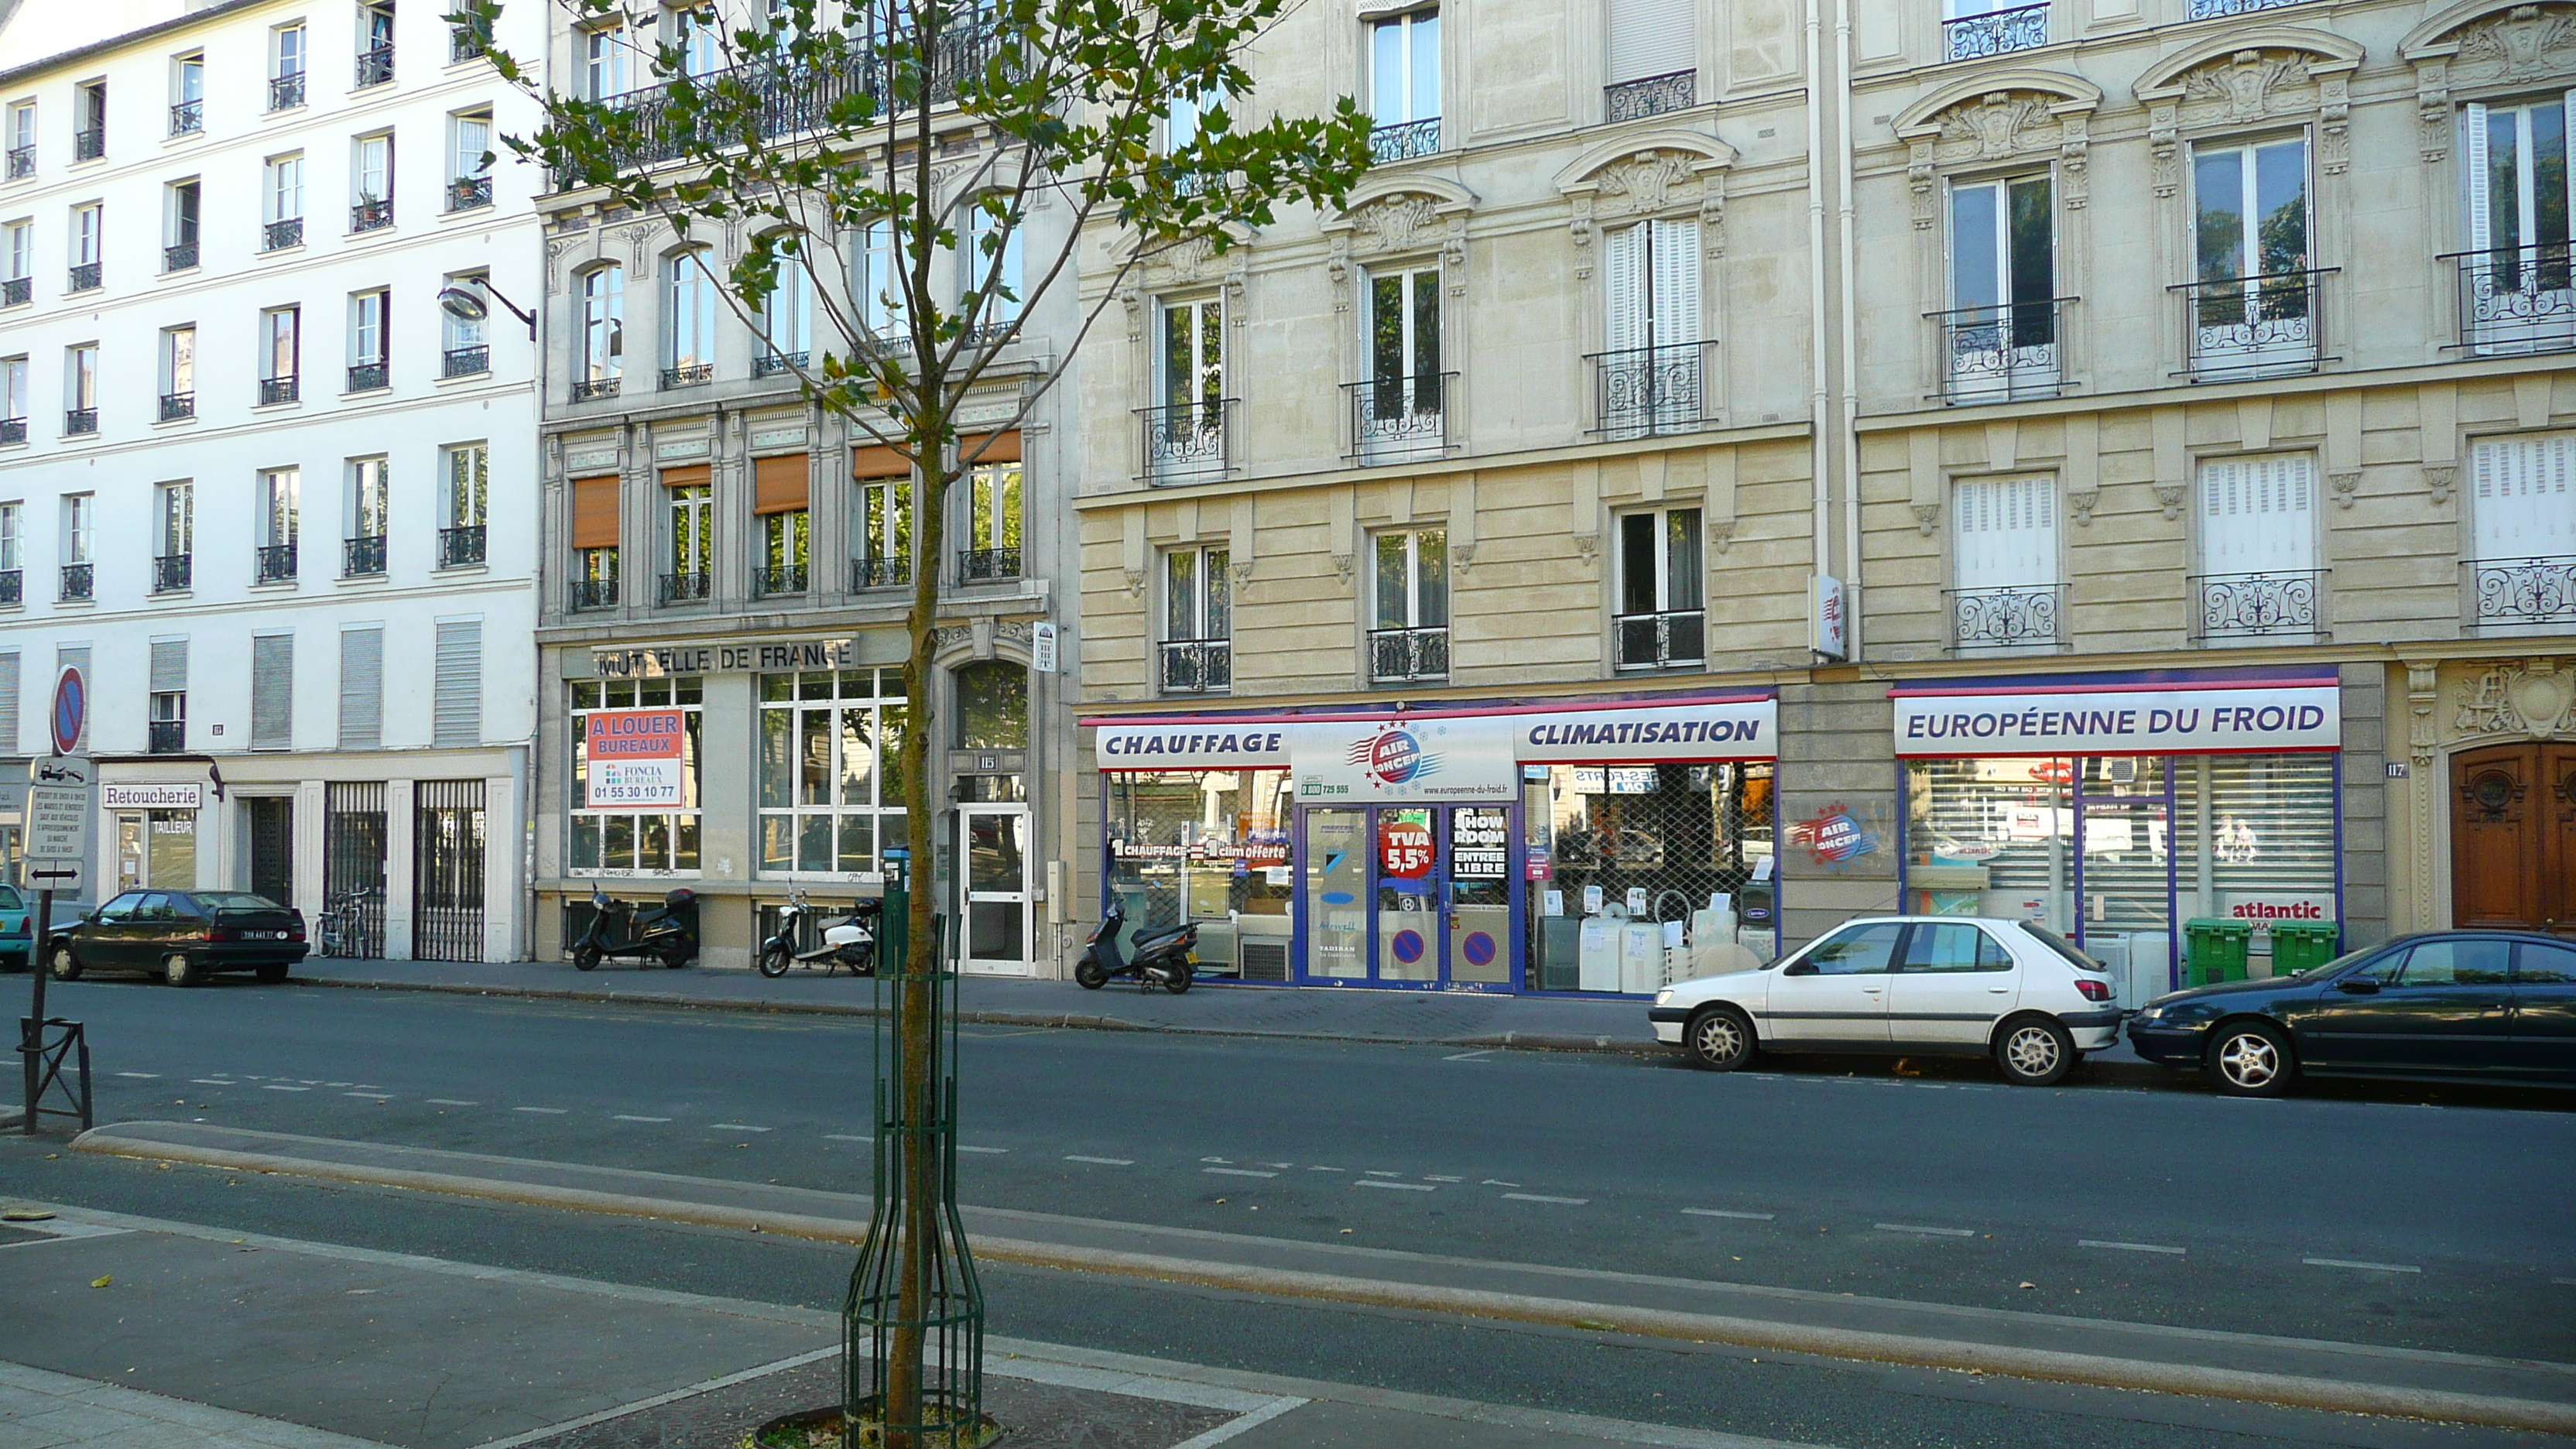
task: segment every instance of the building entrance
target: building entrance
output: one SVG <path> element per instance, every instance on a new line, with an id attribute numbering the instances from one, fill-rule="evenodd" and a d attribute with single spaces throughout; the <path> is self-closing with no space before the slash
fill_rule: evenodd
<path id="1" fill-rule="evenodd" d="M 1308 943 L 1304 976 L 1308 982 L 1508 990 L 1515 979 L 1522 893 L 1511 864 L 1515 807 L 1426 805 L 1304 809 L 1300 833 L 1305 849 L 1304 927 Z"/>
<path id="2" fill-rule="evenodd" d="M 2460 754 L 2452 760 L 2453 923 L 2460 927 L 2519 928 L 2576 936 L 2576 745 L 2532 743 L 2485 748 Z"/>
<path id="3" fill-rule="evenodd" d="M 962 969 L 969 972 L 1004 975 L 1029 975 L 1032 902 L 1028 855 L 1030 814 L 1023 804 L 968 804 L 959 806 L 961 913 L 964 919 Z"/>

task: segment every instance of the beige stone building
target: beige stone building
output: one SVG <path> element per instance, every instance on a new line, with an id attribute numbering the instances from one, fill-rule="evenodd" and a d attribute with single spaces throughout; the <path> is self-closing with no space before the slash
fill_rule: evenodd
<path id="1" fill-rule="evenodd" d="M 1092 296 L 1122 286 L 1125 334 L 1094 338 L 1080 365 L 1081 890 L 1143 922 L 1200 921 L 1207 974 L 1279 982 L 1627 992 L 1797 943 L 1857 911 L 2001 913 L 2044 922 L 2154 989 L 2191 971 L 2191 920 L 2246 922 L 2254 965 L 2459 920 L 2576 930 L 2576 309 L 2566 153 L 2576 5 L 2067 0 L 2032 5 L 1664 0 L 1369 1 L 1294 9 L 1254 58 L 1261 107 L 1310 108 L 1350 92 L 1377 116 L 1380 163 L 1340 213 L 1290 215 L 1233 246 L 1116 269 L 1126 238 L 1098 237 Z"/>

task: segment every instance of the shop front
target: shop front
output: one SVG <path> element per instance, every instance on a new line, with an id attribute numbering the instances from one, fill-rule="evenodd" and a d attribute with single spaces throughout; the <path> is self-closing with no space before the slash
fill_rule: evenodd
<path id="1" fill-rule="evenodd" d="M 2343 918 L 2341 719 L 2337 671 L 2331 667 L 1950 679 L 1901 685 L 1891 691 L 1902 806 L 1901 895 L 1907 912 L 2025 918 L 2070 937 L 2127 981 L 2132 1002 L 2182 984 L 2188 922 L 2217 918 L 2249 924 L 2253 974 L 2268 974 L 2273 923 L 2338 924 Z"/>
<path id="2" fill-rule="evenodd" d="M 1202 978 L 1275 984 L 1645 995 L 1674 980 L 1769 960 L 1778 954 L 1775 803 L 1776 701 L 1767 695 L 1554 702 L 1433 711 L 1089 719 L 1103 776 L 1105 900 L 1119 899 L 1130 934 L 1198 924 Z"/>
<path id="3" fill-rule="evenodd" d="M 193 891 L 199 887 L 198 817 L 203 806 L 204 786 L 195 782 L 110 782 L 101 785 L 101 808 L 113 822 L 117 869 L 114 890 L 98 897 L 103 901 L 116 891 L 152 887 Z"/>

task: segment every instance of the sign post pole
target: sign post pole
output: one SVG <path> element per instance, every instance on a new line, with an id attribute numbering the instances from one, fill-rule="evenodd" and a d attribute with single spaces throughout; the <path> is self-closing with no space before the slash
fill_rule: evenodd
<path id="1" fill-rule="evenodd" d="M 30 957 L 31 995 L 29 1015 L 21 1021 L 22 1131 L 35 1136 L 43 1091 L 61 1072 L 45 1070 L 46 993 L 50 972 L 50 934 L 53 897 L 58 884 L 78 888 L 89 823 L 89 793 L 95 776 L 91 761 L 75 754 L 85 729 L 86 689 L 81 670 L 66 667 L 56 682 L 49 719 L 53 755 L 31 765 L 26 815 L 28 829 L 25 855 L 29 880 L 38 887 Z M 80 1118 L 84 1129 L 89 1125 L 86 1050 L 78 1024 L 66 1023 L 64 1055 L 77 1051 L 81 1061 Z"/>

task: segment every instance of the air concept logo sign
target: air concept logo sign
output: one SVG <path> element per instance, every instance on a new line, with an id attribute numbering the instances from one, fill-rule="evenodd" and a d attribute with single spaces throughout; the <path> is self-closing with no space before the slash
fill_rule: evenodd
<path id="1" fill-rule="evenodd" d="M 1441 755 L 1426 752 L 1417 736 L 1408 728 L 1387 724 L 1372 736 L 1353 742 L 1346 761 L 1361 768 L 1364 774 L 1384 787 L 1402 786 L 1438 773 L 1442 763 Z"/>

